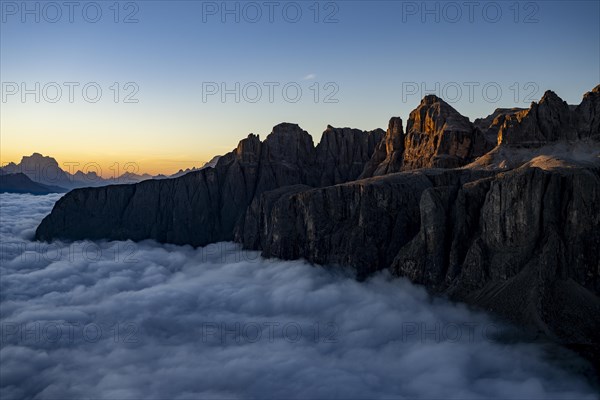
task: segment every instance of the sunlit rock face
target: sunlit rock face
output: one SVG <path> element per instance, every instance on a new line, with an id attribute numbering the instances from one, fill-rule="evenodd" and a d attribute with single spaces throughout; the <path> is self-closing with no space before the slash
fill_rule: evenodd
<path id="1" fill-rule="evenodd" d="M 411 112 L 407 122 L 403 170 L 410 170 L 420 168 L 453 168 L 465 165 L 489 151 L 493 146 L 485 140 L 484 134 L 471 123 L 468 118 L 463 116 L 443 100 L 434 95 L 428 95 L 422 100 L 420 106 Z"/>
<path id="2" fill-rule="evenodd" d="M 487 141 L 491 143 L 497 143 L 499 130 L 508 116 L 512 115 L 525 110 L 524 108 L 497 108 L 493 113 L 484 118 L 478 118 L 472 123 L 483 132 Z"/>

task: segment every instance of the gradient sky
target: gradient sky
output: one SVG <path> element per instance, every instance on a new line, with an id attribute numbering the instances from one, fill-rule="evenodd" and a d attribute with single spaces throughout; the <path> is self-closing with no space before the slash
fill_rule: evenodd
<path id="1" fill-rule="evenodd" d="M 537 100 L 550 88 L 570 104 L 579 104 L 582 95 L 600 82 L 600 9 L 598 1 L 475 2 L 472 17 L 464 2 L 338 1 L 317 3 L 320 12 L 315 23 L 315 1 L 277 2 L 271 23 L 268 5 L 256 1 L 263 15 L 254 23 L 256 8 L 241 2 L 227 2 L 229 9 L 239 8 L 239 23 L 231 13 L 222 22 L 222 2 L 180 1 L 153 1 L 119 2 L 118 24 L 114 20 L 114 1 L 77 2 L 71 23 L 68 8 L 58 1 L 62 14 L 54 24 L 56 9 L 44 2 L 26 2 L 28 8 L 39 7 L 39 23 L 33 14 L 22 15 L 23 3 L 2 1 L 0 76 L 2 83 L 0 157 L 3 164 L 35 151 L 56 157 L 59 162 L 97 162 L 104 166 L 103 175 L 110 175 L 109 164 L 135 162 L 142 172 L 165 173 L 203 164 L 214 155 L 230 151 L 250 131 L 264 138 L 275 124 L 284 121 L 298 123 L 318 141 L 327 124 L 365 129 L 385 128 L 391 115 L 405 119 L 426 92 L 437 89 L 458 110 L 472 119 L 489 114 L 497 107 L 528 106 L 531 100 Z M 262 98 L 254 103 L 228 95 L 223 103 L 220 94 L 203 97 L 203 87 L 207 82 L 226 83 L 229 88 L 254 82 L 262 86 Z M 51 86 L 37 104 L 33 96 L 6 95 L 11 81 L 32 88 L 56 81 L 62 88 L 62 98 L 56 103 L 49 102 L 56 94 Z M 102 88 L 102 97 L 94 104 L 83 99 L 82 85 L 94 81 Z M 291 82 L 302 87 L 302 95 L 296 104 L 283 99 L 282 86 Z M 137 103 L 123 103 L 128 81 L 138 86 Z M 71 104 L 63 82 L 79 82 Z M 272 104 L 264 82 L 278 82 Z M 333 88 L 337 88 L 336 103 L 323 102 Z M 114 102 L 113 82 L 120 83 L 119 102 Z M 96 3 L 103 12 L 98 22 L 92 24 Z M 124 23 L 125 16 L 133 12 L 138 22 Z M 297 7 L 303 12 L 298 22 L 292 23 Z M 475 85 L 472 99 L 467 85 Z M 314 88 L 319 87 L 319 97 L 316 103 Z M 249 88 L 248 97 L 255 97 L 254 89 Z M 216 15 L 207 13 L 216 7 Z"/>

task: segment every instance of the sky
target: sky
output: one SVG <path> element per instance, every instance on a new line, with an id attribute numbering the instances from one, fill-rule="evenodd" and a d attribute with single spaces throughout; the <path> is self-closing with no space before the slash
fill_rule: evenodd
<path id="1" fill-rule="evenodd" d="M 497 107 L 526 107 L 550 88 L 570 104 L 579 104 L 583 94 L 600 83 L 600 10 L 599 1 L 445 2 L 379 1 L 215 2 L 191 1 L 115 1 L 75 2 L 69 7 L 62 2 L 1 1 L 0 76 L 2 83 L 0 130 L 0 162 L 4 164 L 35 152 L 55 157 L 60 162 L 99 163 L 107 177 L 116 166 L 134 162 L 142 173 L 173 173 L 179 169 L 202 165 L 215 155 L 229 152 L 248 132 L 265 136 L 280 122 L 295 122 L 310 133 L 317 144 L 327 124 L 365 129 L 386 128 L 390 116 L 406 118 L 426 93 L 435 92 L 472 120 L 489 114 Z"/>
<path id="2" fill-rule="evenodd" d="M 256 252 L 242 251 L 236 243 L 218 243 L 203 247 L 161 245 L 155 242 L 55 242 L 48 244 L 31 241 L 36 227 L 61 195 L 44 196 L 1 194 L 0 262 L 0 334 L 0 398 L 5 399 L 84 399 L 235 399 L 240 398 L 355 399 L 378 398 L 468 399 L 598 399 L 597 394 L 581 375 L 587 370 L 584 362 L 568 350 L 519 339 L 514 330 L 484 314 L 441 298 L 432 298 L 424 288 L 381 272 L 363 282 L 335 267 L 317 267 L 303 261 L 265 260 Z"/>

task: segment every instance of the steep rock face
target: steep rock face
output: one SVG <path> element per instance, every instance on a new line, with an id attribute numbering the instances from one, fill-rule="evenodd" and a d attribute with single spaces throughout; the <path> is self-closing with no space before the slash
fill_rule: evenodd
<path id="1" fill-rule="evenodd" d="M 362 172 L 366 164 L 371 158 L 377 146 L 382 142 L 385 132 L 380 129 L 368 132 L 364 132 L 356 129 L 346 128 L 336 128 L 328 126 L 324 133 L 320 142 L 316 149 L 317 155 L 317 162 L 318 168 L 322 171 L 319 186 L 328 186 L 351 181 L 357 179 Z"/>
<path id="2" fill-rule="evenodd" d="M 454 183 L 477 176 L 487 176 L 488 172 L 482 171 L 473 173 L 460 171 L 426 170 L 409 173 L 393 174 L 319 189 L 305 190 L 299 187 L 265 193 L 253 201 L 245 218 L 244 235 L 238 238 L 246 248 L 261 249 L 265 256 L 286 259 L 305 258 L 310 261 L 321 264 L 341 264 L 355 268 L 359 277 L 364 277 L 373 272 L 388 267 L 396 254 L 418 231 L 419 223 L 418 203 L 423 192 L 436 185 Z"/>
<path id="3" fill-rule="evenodd" d="M 486 141 L 482 132 L 469 122 L 468 118 L 461 115 L 448 104 L 434 95 L 427 95 L 418 107 L 410 113 L 407 123 L 403 170 L 434 167 L 445 168 L 453 168 L 463 166 L 489 151 L 493 147 Z"/>
<path id="4" fill-rule="evenodd" d="M 576 126 L 581 138 L 593 138 L 600 141 L 600 85 L 597 85 L 592 91 L 585 94 L 580 105 L 575 108 L 574 113 L 574 117 L 576 122 Z"/>
<path id="5" fill-rule="evenodd" d="M 569 105 L 561 99 L 553 91 L 546 91 L 539 103 L 533 102 L 529 109 L 506 116 L 505 120 L 498 134 L 498 144 L 533 146 L 538 146 L 550 142 L 560 140 L 575 140 L 579 138 L 575 124 L 575 119 Z"/>
<path id="6" fill-rule="evenodd" d="M 260 192 L 292 184 L 305 183 L 314 185 L 318 178 L 315 174 L 316 153 L 312 138 L 307 132 L 303 130 L 296 124 L 283 123 L 274 127 L 272 132 L 260 146 L 260 157 L 259 161 L 260 169 L 256 190 Z"/>
<path id="7" fill-rule="evenodd" d="M 51 214 L 42 221 L 36 232 L 37 240 L 68 239 L 96 239 L 135 240 L 154 239 L 161 242 L 199 246 L 218 241 L 233 240 L 236 227 L 243 219 L 247 208 L 255 197 L 263 192 L 286 186 L 300 184 L 315 186 L 356 178 L 362 170 L 382 132 L 364 132 L 353 130 L 333 130 L 321 147 L 315 149 L 311 136 L 295 124 L 284 123 L 274 127 L 272 132 L 262 143 L 257 135 L 251 135 L 241 141 L 235 150 L 221 157 L 213 168 L 207 168 L 173 179 L 149 180 L 133 185 L 119 185 L 74 190 L 57 202 Z M 336 149 L 347 149 L 343 154 L 329 154 Z M 335 166 L 333 175 L 323 166 Z"/>
<path id="8" fill-rule="evenodd" d="M 414 235 L 418 227 L 418 220 L 410 210 L 418 201 L 420 192 L 432 184 L 423 174 L 397 176 L 391 175 L 381 179 L 375 179 L 305 191 L 272 194 L 266 193 L 254 201 L 246 217 L 246 225 L 258 228 L 254 232 L 246 228 L 243 243 L 248 248 L 261 248 L 265 256 L 286 259 L 305 258 L 310 261 L 321 264 L 337 264 L 355 267 L 360 278 L 380 269 L 392 261 L 393 249 L 397 249 Z"/>
<path id="9" fill-rule="evenodd" d="M 498 135 L 499 131 L 507 117 L 526 110 L 522 108 L 498 108 L 491 114 L 484 118 L 476 119 L 473 123 L 484 135 L 487 141 L 491 143 L 496 143 L 498 140 Z"/>
<path id="10" fill-rule="evenodd" d="M 405 140 L 402 122 L 402 119 L 398 117 L 392 117 L 389 122 L 387 131 L 385 135 L 385 139 L 379 143 L 373 153 L 373 155 L 365 167 L 360 177 L 360 179 L 375 176 L 379 176 L 400 171 L 402 167 L 404 151 L 404 140 Z"/>
<path id="11" fill-rule="evenodd" d="M 255 199 L 246 215 L 244 236 L 238 238 L 246 248 L 262 250 L 264 256 L 291 259 L 303 258 L 319 264 L 353 266 L 359 278 L 389 266 L 394 273 L 426 286 L 432 290 L 492 311 L 534 331 L 573 345 L 594 346 L 600 312 L 600 228 L 600 168 L 540 168 L 530 164 L 510 172 L 463 170 L 422 170 L 387 175 L 314 190 L 299 186 L 266 193 Z"/>
<path id="12" fill-rule="evenodd" d="M 592 344 L 600 322 L 592 315 L 600 315 L 600 254 L 597 250 L 600 243 L 600 169 L 555 169 L 545 170 L 525 165 L 516 170 L 456 187 L 447 186 L 428 189 L 423 193 L 419 207 L 421 218 L 420 231 L 410 243 L 399 251 L 392 265 L 393 271 L 436 290 L 503 315 L 523 326 L 527 326 L 574 344 Z"/>
<path id="13" fill-rule="evenodd" d="M 200 245 L 214 241 L 227 240 L 229 236 L 223 231 L 220 218 L 221 196 L 219 184 L 219 175 L 215 169 L 208 169 L 188 174 L 180 178 L 168 180 L 150 180 L 131 185 L 121 185 L 79 189 L 71 191 L 56 203 L 52 212 L 42 222 L 36 231 L 36 239 L 41 240 L 66 239 L 88 239 L 135 240 L 154 239 L 160 242 Z"/>

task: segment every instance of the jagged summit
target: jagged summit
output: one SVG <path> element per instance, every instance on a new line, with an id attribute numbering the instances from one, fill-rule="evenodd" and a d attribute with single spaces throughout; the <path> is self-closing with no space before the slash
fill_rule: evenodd
<path id="1" fill-rule="evenodd" d="M 447 103 L 436 96 L 426 96 L 419 106 L 411 112 L 407 122 L 404 161 L 404 170 L 428 167 L 434 167 L 449 168 L 462 166 L 491 149 L 483 134 L 464 116 Z"/>
<path id="2" fill-rule="evenodd" d="M 388 124 L 388 128 L 385 134 L 385 139 L 380 142 L 375 149 L 371 158 L 359 178 L 365 178 L 382 175 L 401 171 L 403 160 L 405 135 L 403 129 L 403 123 L 401 117 L 392 117 Z"/>
<path id="3" fill-rule="evenodd" d="M 285 135 L 302 134 L 306 133 L 297 123 L 282 122 L 274 126 L 270 135 Z"/>
<path id="4" fill-rule="evenodd" d="M 574 111 L 577 129 L 581 137 L 587 137 L 600 140 L 600 85 L 597 85 L 591 92 L 587 92 L 583 97 L 582 102 L 576 107 Z"/>
<path id="5" fill-rule="evenodd" d="M 420 103 L 420 105 L 433 105 L 433 104 L 442 102 L 446 104 L 447 104 L 445 101 L 434 94 L 428 94 L 423 97 Z"/>
<path id="6" fill-rule="evenodd" d="M 535 147 L 562 140 L 571 141 L 590 138 L 600 135 L 598 120 L 600 113 L 600 97 L 595 87 L 593 91 L 586 94 L 581 104 L 575 108 L 571 107 L 556 94 L 552 91 L 546 91 L 538 103 L 532 102 L 530 108 L 513 114 L 507 115 L 498 133 L 498 144 L 507 145 L 515 145 Z"/>
<path id="7" fill-rule="evenodd" d="M 42 162 L 46 164 L 58 165 L 58 162 L 52 157 L 48 156 L 44 156 L 43 154 L 37 152 L 33 152 L 31 156 L 23 156 L 21 162 L 22 163 L 33 163 L 33 162 L 37 163 Z"/>
<path id="8" fill-rule="evenodd" d="M 325 186 L 329 184 L 336 184 L 346 182 L 358 178 L 365 168 L 365 164 L 369 161 L 376 147 L 381 143 L 385 133 L 382 129 L 377 129 L 370 131 L 365 131 L 346 127 L 337 129 L 329 124 L 323 133 L 320 141 L 316 148 L 316 157 L 318 168 L 321 168 L 321 175 L 320 186 Z"/>

